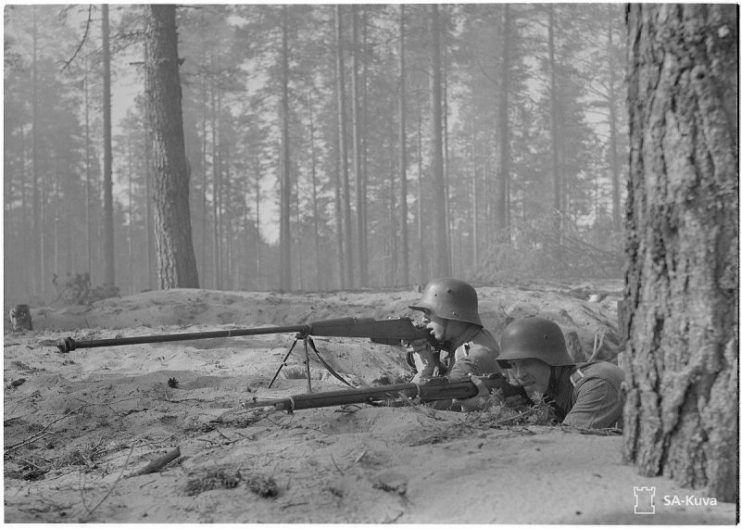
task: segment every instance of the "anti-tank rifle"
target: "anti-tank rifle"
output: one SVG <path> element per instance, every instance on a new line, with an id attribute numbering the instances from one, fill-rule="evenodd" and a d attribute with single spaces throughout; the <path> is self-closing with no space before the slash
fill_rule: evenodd
<path id="1" fill-rule="evenodd" d="M 233 329 L 191 333 L 166 334 L 79 341 L 69 337 L 59 339 L 56 345 L 62 354 L 78 349 L 167 342 L 219 338 L 272 334 L 295 333 L 299 339 L 311 336 L 368 338 L 375 342 L 390 345 L 401 345 L 401 341 L 411 341 L 421 339 L 427 339 L 435 349 L 440 347 L 425 328 L 416 326 L 409 318 L 378 320 L 370 318 L 360 318 L 348 317 L 336 319 L 323 320 L 308 324 L 299 325 Z"/>
<path id="2" fill-rule="evenodd" d="M 367 338 L 374 342 L 390 345 L 401 345 L 406 342 L 422 339 L 426 339 L 436 351 L 442 347 L 426 328 L 417 326 L 410 318 L 401 318 L 382 320 L 376 320 L 372 318 L 360 318 L 349 317 L 336 319 L 323 320 L 308 324 L 254 328 L 243 328 L 203 332 L 153 335 L 77 341 L 71 337 L 60 338 L 55 345 L 62 354 L 78 349 L 193 340 L 272 334 L 296 333 L 296 338 L 283 359 L 281 364 L 270 383 L 269 388 L 273 384 L 292 351 L 298 340 L 303 340 L 306 354 L 307 381 L 311 392 L 311 387 L 308 358 L 308 347 L 312 348 L 317 357 L 332 374 L 343 382 L 348 383 L 323 360 L 314 346 L 311 336 L 332 337 Z"/>

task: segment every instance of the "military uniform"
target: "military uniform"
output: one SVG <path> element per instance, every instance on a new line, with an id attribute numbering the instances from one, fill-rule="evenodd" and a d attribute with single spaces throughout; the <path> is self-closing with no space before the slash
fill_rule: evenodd
<path id="1" fill-rule="evenodd" d="M 585 428 L 606 428 L 618 426 L 622 426 L 621 418 L 624 399 L 621 387 L 625 377 L 621 369 L 611 363 L 603 361 L 597 361 L 576 365 L 562 391 L 567 392 L 568 398 L 564 399 L 556 399 L 563 401 L 564 425 Z"/>
<path id="2" fill-rule="evenodd" d="M 478 327 L 472 327 L 460 339 L 457 344 L 452 344 L 453 353 L 451 357 L 451 361 L 446 371 L 447 376 L 450 381 L 458 381 L 468 379 L 470 374 L 481 376 L 488 374 L 501 372 L 496 360 L 499 354 L 499 348 L 495 339 L 486 329 Z"/>
<path id="3" fill-rule="evenodd" d="M 538 317 L 530 317 L 513 321 L 504 330 L 501 339 L 502 352 L 497 360 L 503 369 L 511 368 L 511 361 L 531 359 L 538 360 L 550 367 L 550 379 L 544 397 L 552 404 L 558 420 L 565 425 L 586 428 L 607 428 L 621 425 L 621 420 L 624 397 L 621 387 L 625 377 L 621 369 L 613 364 L 603 361 L 588 362 L 576 365 L 568 354 L 564 337 L 560 327 L 554 322 Z"/>
<path id="4" fill-rule="evenodd" d="M 441 360 L 440 355 L 434 353 L 423 340 L 413 345 L 413 357 L 417 373 L 412 381 L 421 382 L 435 376 L 446 375 L 450 381 L 459 381 L 468 379 L 471 374 L 482 376 L 491 373 L 501 372 L 496 360 L 499 353 L 498 343 L 491 334 L 483 328 L 483 324 L 478 313 L 478 297 L 474 287 L 460 280 L 448 278 L 432 280 L 428 283 L 420 300 L 414 305 L 410 305 L 411 309 L 425 312 L 443 320 L 458 323 L 453 338 L 443 330 L 445 340 L 452 340 L 444 346 L 445 357 Z"/>

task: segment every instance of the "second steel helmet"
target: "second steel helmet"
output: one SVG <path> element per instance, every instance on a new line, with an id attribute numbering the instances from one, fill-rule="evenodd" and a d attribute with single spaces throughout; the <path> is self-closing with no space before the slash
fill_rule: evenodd
<path id="1" fill-rule="evenodd" d="M 528 359 L 537 359 L 551 366 L 558 366 L 573 365 L 574 361 L 568 353 L 563 332 L 555 322 L 539 317 L 528 317 L 512 321 L 504 330 L 500 340 L 501 352 L 497 360 L 503 368 L 510 367 L 509 360 Z"/>
<path id="2" fill-rule="evenodd" d="M 483 326 L 478 313 L 478 298 L 475 289 L 469 284 L 460 280 L 447 278 L 432 280 L 427 284 L 419 302 L 409 307 L 415 310 L 426 310 L 441 318 L 470 323 Z"/>

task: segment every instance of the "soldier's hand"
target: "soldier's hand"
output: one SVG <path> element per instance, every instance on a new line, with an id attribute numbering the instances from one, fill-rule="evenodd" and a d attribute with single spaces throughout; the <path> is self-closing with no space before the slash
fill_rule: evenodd
<path id="1" fill-rule="evenodd" d="M 469 374 L 471 382 L 478 388 L 478 394 L 468 399 L 456 399 L 455 402 L 459 403 L 462 411 L 466 412 L 475 411 L 480 411 L 488 407 L 490 400 L 490 388 L 482 381 L 487 378 Z"/>
<path id="2" fill-rule="evenodd" d="M 415 353 L 422 354 L 426 354 L 426 352 L 432 352 L 432 348 L 427 340 L 423 338 L 419 338 L 414 340 L 402 342 L 408 351 Z"/>
<path id="3" fill-rule="evenodd" d="M 423 379 L 435 376 L 439 371 L 439 356 L 425 339 L 418 339 L 408 342 L 404 342 L 408 352 L 412 353 L 417 372 L 416 379 Z"/>

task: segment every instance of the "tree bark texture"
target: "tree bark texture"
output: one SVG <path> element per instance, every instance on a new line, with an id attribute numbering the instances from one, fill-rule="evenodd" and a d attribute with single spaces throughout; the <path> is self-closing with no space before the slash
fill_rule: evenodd
<path id="1" fill-rule="evenodd" d="M 338 117 L 338 145 L 339 167 L 342 185 L 342 208 L 344 221 L 342 225 L 344 253 L 344 258 L 341 264 L 345 271 L 342 282 L 342 288 L 352 288 L 354 283 L 353 247 L 352 242 L 351 207 L 349 173 L 348 169 L 346 137 L 347 131 L 347 123 L 344 93 L 345 87 L 344 46 L 342 19 L 343 10 L 341 5 L 335 5 L 335 23 L 337 87 Z"/>
<path id="2" fill-rule="evenodd" d="M 432 74 L 430 78 L 432 120 L 431 118 L 432 158 L 432 167 L 434 195 L 435 217 L 434 225 L 436 246 L 433 267 L 435 277 L 447 277 L 451 274 L 450 257 L 447 244 L 446 193 L 443 162 L 442 125 L 442 97 L 440 25 L 439 5 L 433 4 L 431 10 L 430 30 L 431 34 L 431 54 Z"/>
<path id="3" fill-rule="evenodd" d="M 290 222 L 291 194 L 290 157 L 288 85 L 289 81 L 288 34 L 288 6 L 284 4 L 282 21 L 281 58 L 281 135 L 282 153 L 281 160 L 282 164 L 280 198 L 280 285 L 282 290 L 291 290 L 291 245 Z"/>
<path id="4" fill-rule="evenodd" d="M 737 24 L 736 5 L 631 4 L 628 9 L 630 168 L 626 206 L 627 266 L 626 279 L 627 380 L 628 384 L 624 435 L 626 460 L 637 464 L 640 475 L 665 475 L 685 487 L 707 488 L 707 495 L 729 503 L 738 500 L 738 241 Z"/>
<path id="5" fill-rule="evenodd" d="M 617 139 L 618 135 L 617 128 L 616 71 L 616 67 L 614 59 L 614 51 L 612 17 L 609 17 L 608 28 L 608 46 L 607 50 L 609 74 L 608 83 L 609 143 L 610 171 L 611 176 L 612 210 L 613 225 L 616 230 L 620 230 L 622 226 L 622 214 L 620 202 L 621 198 L 621 186 L 617 144 Z M 612 13 L 613 6 L 608 3 L 607 8 L 608 15 Z"/>
<path id="6" fill-rule="evenodd" d="M 551 4 L 548 11 L 548 41 L 550 104 L 551 150 L 551 162 L 553 197 L 554 258 L 559 266 L 561 255 L 561 241 L 563 217 L 562 186 L 562 178 L 560 168 L 560 148 L 558 118 L 558 93 L 555 50 L 555 5 Z"/>
<path id="7" fill-rule="evenodd" d="M 501 80 L 499 98 L 498 120 L 499 144 L 499 177 L 496 190 L 495 229 L 496 242 L 509 243 L 510 239 L 507 210 L 509 201 L 507 195 L 510 167 L 509 106 L 508 96 L 509 88 L 510 53 L 509 48 L 511 29 L 512 24 L 510 6 L 506 4 L 503 7 L 503 37 L 501 57 Z"/>
<path id="8" fill-rule="evenodd" d="M 189 201 L 189 176 L 185 155 L 181 101 L 182 97 L 178 68 L 177 37 L 175 18 L 175 5 L 149 5 L 150 15 L 147 42 L 148 57 L 145 62 L 147 93 L 152 130 L 152 153 L 154 170 L 153 193 L 155 205 L 155 237 L 159 280 L 160 288 L 198 288 L 198 277 L 192 241 Z"/>
<path id="9" fill-rule="evenodd" d="M 112 182 L 112 139 L 111 110 L 111 84 L 109 24 L 108 6 L 104 4 L 102 8 L 102 31 L 103 71 L 103 115 L 104 149 L 103 193 L 104 261 L 104 284 L 115 286 L 115 255 L 113 209 Z"/>
<path id="10" fill-rule="evenodd" d="M 399 108 L 399 148 L 400 192 L 400 223 L 402 254 L 402 285 L 408 286 L 410 282 L 408 219 L 407 193 L 408 195 L 407 174 L 406 124 L 406 74 L 404 33 L 405 21 L 404 4 L 399 4 L 399 96 L 398 100 Z"/>
<path id="11" fill-rule="evenodd" d="M 367 239 L 365 213 L 366 200 L 364 190 L 364 176 L 361 161 L 362 132 L 360 110 L 360 77 L 359 70 L 360 56 L 358 23 L 358 5 L 351 5 L 351 18 L 352 22 L 351 31 L 352 44 L 351 51 L 351 82 L 352 102 L 351 109 L 353 148 L 353 170 L 356 182 L 357 241 L 358 253 L 359 287 L 368 287 L 368 270 Z"/>

